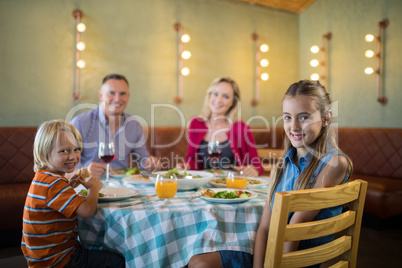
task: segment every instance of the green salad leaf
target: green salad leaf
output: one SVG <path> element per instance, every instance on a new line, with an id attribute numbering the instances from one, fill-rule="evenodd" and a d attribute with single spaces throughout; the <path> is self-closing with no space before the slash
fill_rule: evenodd
<path id="1" fill-rule="evenodd" d="M 220 191 L 216 193 L 211 197 L 213 198 L 228 199 L 243 198 L 247 198 L 251 196 L 251 193 L 246 191 L 239 191 L 235 190 L 231 191 L 225 190 L 224 191 Z"/>

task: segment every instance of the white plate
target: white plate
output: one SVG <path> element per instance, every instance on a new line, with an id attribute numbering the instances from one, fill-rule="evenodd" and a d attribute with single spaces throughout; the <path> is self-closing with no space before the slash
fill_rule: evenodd
<path id="1" fill-rule="evenodd" d="M 110 178 L 117 179 L 122 179 L 129 176 L 131 175 L 124 175 L 110 174 Z M 106 179 L 106 177 L 105 173 L 103 177 L 105 177 Z"/>
<path id="2" fill-rule="evenodd" d="M 123 182 L 124 181 L 131 184 L 138 185 L 152 185 L 154 184 L 149 178 L 141 176 L 142 175 L 130 175 L 132 176 L 127 176 L 123 178 Z"/>
<path id="3" fill-rule="evenodd" d="M 187 170 L 186 173 L 196 177 L 198 175 L 202 177 L 200 178 L 178 178 L 177 180 L 178 184 L 178 188 L 177 188 L 179 191 L 196 189 L 201 187 L 208 183 L 213 177 L 213 174 L 208 172 L 202 171 Z M 155 172 L 155 174 L 165 174 L 168 172 L 166 171 L 158 171 L 160 172 Z M 157 176 L 153 177 L 149 177 L 154 184 L 156 180 L 156 177 Z"/>
<path id="4" fill-rule="evenodd" d="M 232 204 L 235 203 L 240 203 L 248 201 L 256 197 L 257 197 L 258 194 L 250 190 L 245 190 L 250 193 L 251 193 L 251 196 L 248 198 L 243 198 L 229 199 L 225 199 L 213 198 L 205 197 L 201 196 L 200 198 L 204 200 L 209 202 L 220 203 Z M 222 191 L 231 191 L 235 190 L 240 191 L 244 191 L 244 189 L 237 189 L 219 188 L 210 189 L 216 193 Z M 197 195 L 201 195 L 200 191 L 195 194 Z"/>
<path id="5" fill-rule="evenodd" d="M 258 184 L 247 185 L 246 189 L 256 189 L 261 188 L 267 186 L 269 181 L 270 177 L 250 177 L 246 179 L 251 179 L 256 180 L 261 182 L 262 183 Z M 222 180 L 222 178 L 218 178 L 220 179 L 213 179 L 209 181 L 209 183 L 211 186 L 221 188 L 226 187 L 226 184 L 224 183 L 217 182 L 218 180 Z"/>
<path id="6" fill-rule="evenodd" d="M 207 172 L 213 174 L 214 177 L 218 178 L 223 177 L 227 177 L 229 170 L 217 170 L 223 174 L 213 173 L 205 170 L 205 172 Z"/>
<path id="7" fill-rule="evenodd" d="M 115 201 L 127 199 L 134 196 L 138 195 L 140 192 L 136 190 L 127 188 L 115 187 L 111 187 L 107 188 L 103 188 L 99 191 L 106 196 L 102 197 L 99 197 L 98 200 L 101 201 Z M 75 189 L 77 193 L 79 193 L 81 189 L 83 189 L 84 188 L 76 189 L 79 187 Z"/>

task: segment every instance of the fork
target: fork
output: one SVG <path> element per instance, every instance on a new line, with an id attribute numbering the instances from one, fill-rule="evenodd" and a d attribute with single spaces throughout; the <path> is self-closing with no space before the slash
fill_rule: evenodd
<path id="1" fill-rule="evenodd" d="M 115 207 L 122 208 L 138 205 L 138 204 L 149 203 L 157 201 L 159 201 L 159 199 L 154 199 L 156 200 L 146 200 L 144 201 L 140 200 L 136 200 L 136 201 L 124 204 L 120 204 Z"/>
<path id="2" fill-rule="evenodd" d="M 195 199 L 203 196 L 208 192 L 214 192 L 212 190 L 208 189 L 203 193 L 203 194 L 195 196 L 193 196 L 188 199 L 188 201 L 191 201 Z"/>

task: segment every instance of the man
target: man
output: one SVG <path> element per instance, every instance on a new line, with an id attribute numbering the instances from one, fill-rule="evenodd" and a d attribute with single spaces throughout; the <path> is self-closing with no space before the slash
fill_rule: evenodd
<path id="1" fill-rule="evenodd" d="M 110 165 L 112 169 L 127 168 L 129 164 L 128 162 L 129 154 L 132 153 L 139 169 L 159 169 L 160 163 L 156 157 L 150 155 L 147 149 L 140 123 L 124 111 L 130 96 L 127 79 L 123 75 L 115 74 L 110 74 L 103 79 L 101 87 L 99 91 L 99 99 L 101 103 L 98 108 L 79 115 L 72 119 L 71 123 L 81 132 L 83 140 L 83 148 L 81 160 L 77 168 L 88 167 L 93 177 L 99 178 L 106 171 L 106 164 L 100 161 L 98 155 L 98 146 L 100 141 L 113 141 L 115 146 L 116 159 Z"/>

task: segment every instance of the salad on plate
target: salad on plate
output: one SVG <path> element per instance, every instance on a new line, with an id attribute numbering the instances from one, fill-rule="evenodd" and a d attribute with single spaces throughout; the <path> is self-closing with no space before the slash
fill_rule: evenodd
<path id="1" fill-rule="evenodd" d="M 114 175 L 123 176 L 121 175 L 126 176 L 124 175 L 128 176 L 136 174 L 140 174 L 141 171 L 136 167 L 132 168 L 125 168 L 112 170 L 111 174 Z"/>

